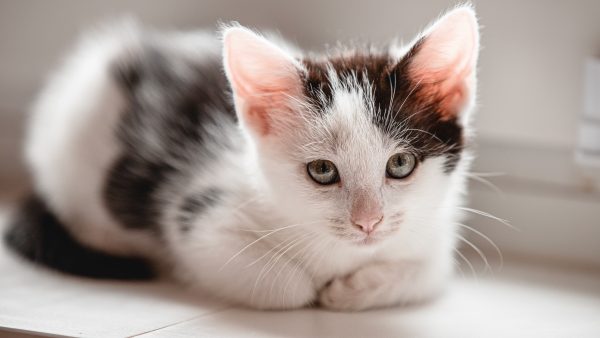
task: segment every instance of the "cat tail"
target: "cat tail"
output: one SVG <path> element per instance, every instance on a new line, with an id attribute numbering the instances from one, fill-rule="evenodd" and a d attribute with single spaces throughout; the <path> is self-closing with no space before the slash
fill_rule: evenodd
<path id="1" fill-rule="evenodd" d="M 20 207 L 11 219 L 8 230 L 4 233 L 4 239 L 8 246 L 22 256 L 36 263 L 50 267 L 63 272 L 93 278 L 135 280 L 153 278 L 154 273 L 148 262 L 139 258 L 114 256 L 82 245 L 70 234 L 59 220 L 49 209 L 42 199 L 35 195 L 28 198 Z"/>

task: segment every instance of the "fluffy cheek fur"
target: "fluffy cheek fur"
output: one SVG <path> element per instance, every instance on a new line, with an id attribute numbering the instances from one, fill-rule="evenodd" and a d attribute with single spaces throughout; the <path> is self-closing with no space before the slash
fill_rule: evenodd
<path id="1" fill-rule="evenodd" d="M 295 149 L 285 142 L 274 142 L 270 140 L 264 144 L 259 145 L 258 156 L 258 161 L 261 173 L 264 177 L 264 198 L 278 206 L 278 211 L 291 222 L 298 223 L 304 223 L 308 226 L 310 222 L 315 223 L 323 219 L 324 211 L 329 207 L 319 203 L 319 199 L 314 199 L 315 195 L 320 195 L 318 188 L 309 178 L 306 169 L 306 163 L 298 160 L 289 154 Z"/>
<path id="2" fill-rule="evenodd" d="M 455 227 L 454 223 L 457 217 L 456 206 L 460 204 L 461 191 L 460 186 L 462 182 L 460 168 L 449 174 L 443 172 L 445 157 L 438 157 L 427 159 L 421 163 L 414 174 L 412 182 L 405 186 L 399 187 L 391 187 L 388 191 L 386 200 L 390 208 L 403 213 L 399 231 L 395 234 L 402 245 L 407 256 L 421 256 L 427 253 L 431 248 L 431 243 L 437 243 L 440 238 L 452 239 L 448 244 L 449 248 L 453 242 Z"/>

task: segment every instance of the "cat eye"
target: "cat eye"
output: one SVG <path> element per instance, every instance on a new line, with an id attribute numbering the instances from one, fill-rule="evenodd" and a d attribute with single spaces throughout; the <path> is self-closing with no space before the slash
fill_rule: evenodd
<path id="1" fill-rule="evenodd" d="M 339 177 L 337 169 L 333 162 L 326 160 L 316 160 L 311 162 L 307 166 L 307 171 L 310 177 L 317 183 L 323 185 L 327 185 L 339 182 Z"/>
<path id="2" fill-rule="evenodd" d="M 413 154 L 407 153 L 399 153 L 390 157 L 387 163 L 386 168 L 386 172 L 387 176 L 393 178 L 398 179 L 402 179 L 408 177 L 414 170 L 416 166 L 416 158 Z"/>

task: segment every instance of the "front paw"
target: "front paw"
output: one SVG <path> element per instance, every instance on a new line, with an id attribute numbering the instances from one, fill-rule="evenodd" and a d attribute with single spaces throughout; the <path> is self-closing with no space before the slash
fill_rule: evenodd
<path id="1" fill-rule="evenodd" d="M 319 293 L 319 301 L 320 305 L 326 308 L 339 311 L 358 311 L 376 307 L 382 306 L 379 301 L 386 290 L 386 280 L 383 271 L 376 269 L 370 269 L 369 268 L 359 270 L 347 276 L 335 278 L 326 285 Z"/>
<path id="2" fill-rule="evenodd" d="M 424 302 L 432 298 L 442 290 L 446 275 L 442 269 L 427 269 L 422 264 L 383 263 L 379 264 L 373 264 L 362 268 L 344 277 L 335 278 L 320 291 L 319 296 L 320 305 L 326 308 L 341 311 L 357 311 L 374 308 L 390 306 L 401 304 L 406 305 Z"/>

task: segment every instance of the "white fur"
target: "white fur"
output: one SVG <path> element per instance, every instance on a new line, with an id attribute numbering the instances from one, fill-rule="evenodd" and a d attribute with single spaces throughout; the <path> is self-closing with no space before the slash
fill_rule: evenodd
<path id="1" fill-rule="evenodd" d="M 136 253 L 144 250 L 153 241 L 147 234 L 125 231 L 115 222 L 103 207 L 101 190 L 109 167 L 118 154 L 114 131 L 125 102 L 116 84 L 112 82 L 108 69 L 111 61 L 126 54 L 129 48 L 135 49 L 138 32 L 132 24 L 124 24 L 108 31 L 98 32 L 83 39 L 76 51 L 55 74 L 33 108 L 26 144 L 26 158 L 32 171 L 35 186 L 59 217 L 72 225 L 71 232 L 81 241 L 93 247 L 116 253 Z"/>
<path id="2" fill-rule="evenodd" d="M 275 309 L 300 307 L 318 301 L 326 307 L 342 310 L 355 310 L 420 301 L 439 293 L 451 271 L 458 213 L 470 159 L 465 156 L 450 175 L 443 174 L 443 157 L 425 160 L 407 182 L 384 180 L 386 162 L 391 155 L 407 149 L 408 144 L 391 142 L 369 119 L 375 108 L 367 84 L 355 83 L 335 89 L 334 103 L 324 119 L 305 117 L 311 127 L 291 132 L 286 140 L 261 139 L 246 130 L 206 128 L 222 137 L 239 139 L 246 146 L 237 153 L 216 148 L 208 151 L 221 155 L 200 170 L 189 168 L 191 179 L 172 183 L 161 195 L 166 211 L 161 221 L 166 239 L 165 247 L 143 231 L 126 230 L 114 221 L 102 203 L 101 190 L 108 169 L 120 151 L 114 131 L 125 103 L 124 98 L 107 73 L 109 64 L 135 50 L 141 34 L 134 26 L 114 32 L 103 33 L 85 41 L 52 80 L 34 109 L 27 141 L 27 158 L 33 173 L 35 186 L 79 240 L 98 249 L 121 254 L 141 254 L 172 268 L 174 276 L 190 286 L 236 303 L 254 307 Z M 357 190 L 368 192 L 383 200 L 385 220 L 379 229 L 382 234 L 376 243 L 360 245 L 361 234 L 350 226 L 340 235 L 331 228 L 332 219 L 349 225 L 349 201 Z M 190 232 L 182 235 L 175 223 L 177 208 L 184 195 L 216 184 L 229 193 L 218 206 L 199 216 Z M 305 173 L 306 162 L 324 158 L 334 161 L 344 179 L 345 189 L 316 187 Z M 173 42 L 173 48 L 194 53 L 189 46 L 198 43 L 212 50 L 218 47 L 218 40 L 205 37 L 195 39 L 182 35 Z M 393 215 L 403 214 L 398 228 L 393 229 Z"/>

